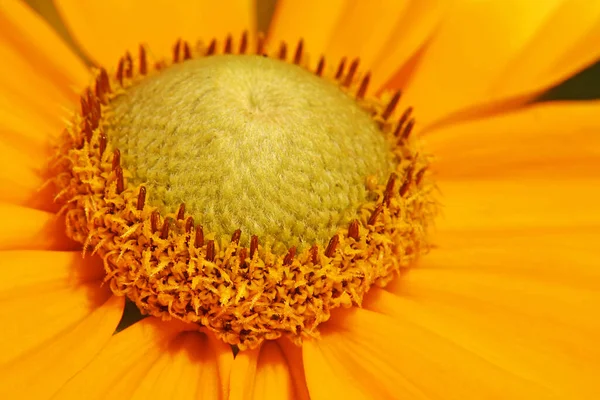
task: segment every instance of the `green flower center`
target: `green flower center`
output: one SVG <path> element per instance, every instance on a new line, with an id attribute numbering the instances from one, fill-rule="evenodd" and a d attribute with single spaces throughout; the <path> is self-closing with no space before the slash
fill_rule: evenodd
<path id="1" fill-rule="evenodd" d="M 295 245 L 299 250 L 312 245 L 326 243 L 338 229 L 356 218 L 359 207 L 367 201 L 366 178 L 375 176 L 384 181 L 393 169 L 392 153 L 383 135 L 370 115 L 336 85 L 296 65 L 260 56 L 238 55 L 220 55 L 197 59 L 174 65 L 155 75 L 141 81 L 113 100 L 111 106 L 113 111 L 111 143 L 121 151 L 123 165 L 132 173 L 132 184 L 145 184 L 150 194 L 148 204 L 158 207 L 162 214 L 176 212 L 181 203 L 185 203 L 186 211 L 209 232 L 228 238 L 239 228 L 243 234 L 241 243 L 249 243 L 250 235 L 257 235 L 278 254 Z"/>

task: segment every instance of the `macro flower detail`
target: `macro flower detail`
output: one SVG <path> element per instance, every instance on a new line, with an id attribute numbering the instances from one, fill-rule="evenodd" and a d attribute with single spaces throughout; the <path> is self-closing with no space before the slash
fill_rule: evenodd
<path id="1" fill-rule="evenodd" d="M 258 18 L 265 3 L 245 0 L 163 2 L 54 0 L 50 2 L 9 0 L 0 2 L 0 154 L 4 162 L 0 172 L 0 313 L 3 323 L 0 345 L 0 399 L 183 398 L 254 399 L 591 399 L 600 398 L 598 337 L 600 212 L 599 207 L 600 101 L 557 99 L 547 91 L 598 61 L 600 3 L 587 1 L 447 0 L 354 2 L 277 0 L 271 19 Z M 303 173 L 277 174 L 294 163 Z M 169 179 L 187 183 L 180 192 Z M 148 316 L 131 320 L 138 309 Z"/>
<path id="2" fill-rule="evenodd" d="M 359 76 L 358 61 L 327 68 L 323 57 L 312 74 L 303 67 L 302 41 L 287 64 L 285 43 L 268 59 L 262 39 L 250 44 L 245 33 L 239 41 L 239 54 L 233 51 L 231 36 L 219 50 L 215 40 L 195 47 L 180 41 L 174 45 L 171 66 L 165 59 L 150 66 L 143 46 L 135 63 L 129 54 L 120 59 L 114 76 L 100 68 L 94 84 L 81 96 L 81 111 L 67 129 L 53 168 L 69 236 L 103 258 L 109 284 L 115 295 L 127 295 L 145 314 L 203 324 L 227 342 L 243 350 L 259 346 L 266 339 L 276 339 L 285 334 L 301 345 L 303 337 L 318 337 L 318 326 L 329 319 L 331 309 L 361 305 L 363 296 L 373 284 L 384 286 L 402 268 L 408 268 L 427 246 L 427 228 L 435 212 L 431 186 L 424 177 L 428 163 L 410 136 L 413 125 L 412 110 L 398 111 L 399 91 L 384 101 L 365 97 L 370 75 Z M 257 55 L 245 54 L 248 47 L 256 49 Z"/>

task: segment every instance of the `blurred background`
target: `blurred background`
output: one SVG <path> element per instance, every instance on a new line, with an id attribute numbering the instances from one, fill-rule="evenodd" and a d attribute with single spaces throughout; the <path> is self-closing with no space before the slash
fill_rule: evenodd
<path id="1" fill-rule="evenodd" d="M 562 100 L 579 100 L 600 99 L 600 60 L 596 64 L 578 74 L 562 84 L 550 90 L 537 100 L 539 101 Z M 62 22 L 58 13 L 54 7 L 51 0 L 25 0 L 29 5 L 55 27 L 55 28 L 76 53 L 85 58 L 72 40 Z M 278 0 L 256 0 L 257 8 L 257 24 L 259 31 L 266 32 L 268 29 L 272 15 Z"/>

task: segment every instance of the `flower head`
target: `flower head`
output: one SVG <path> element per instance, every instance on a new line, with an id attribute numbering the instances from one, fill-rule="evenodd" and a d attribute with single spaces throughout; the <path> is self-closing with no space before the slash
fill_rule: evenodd
<path id="1" fill-rule="evenodd" d="M 600 360 L 594 345 L 600 326 L 591 315 L 600 302 L 596 283 L 597 195 L 593 189 L 598 170 L 597 103 L 532 103 L 537 95 L 598 58 L 591 46 L 598 33 L 599 6 L 563 1 L 542 4 L 470 1 L 333 4 L 279 2 L 265 41 L 257 32 L 252 2 L 238 1 L 230 11 L 208 2 L 161 5 L 61 2 L 55 3 L 70 33 L 97 67 L 89 71 L 21 1 L 2 4 L 0 31 L 9 73 L 1 77 L 2 129 L 0 152 L 9 167 L 3 169 L 0 240 L 3 273 L 0 300 L 11 328 L 3 337 L 1 392 L 6 397 L 155 397 L 318 398 L 346 396 L 360 398 L 593 398 L 599 394 L 594 379 Z M 123 311 L 123 294 L 149 317 L 113 335 Z M 436 209 L 431 179 L 435 179 L 443 209 L 433 236 L 428 228 Z M 292 176 L 294 196 L 285 191 Z M 58 148 L 49 164 L 50 144 Z M 237 346 L 235 361 L 227 343 Z M 217 38 L 194 45 L 196 38 Z"/>

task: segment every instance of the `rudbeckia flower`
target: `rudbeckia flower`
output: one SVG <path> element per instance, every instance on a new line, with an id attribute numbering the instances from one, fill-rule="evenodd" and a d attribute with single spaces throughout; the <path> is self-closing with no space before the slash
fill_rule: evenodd
<path id="1" fill-rule="evenodd" d="M 48 23 L 19 0 L 0 4 L 1 103 L 0 282 L 1 319 L 0 398 L 391 398 L 412 399 L 599 398 L 600 320 L 594 316 L 600 304 L 598 177 L 600 157 L 600 102 L 535 102 L 538 96 L 599 59 L 600 3 L 579 1 L 518 1 L 278 2 L 267 35 L 258 35 L 254 1 L 236 0 L 230 3 L 55 0 L 54 4 L 71 36 L 69 47 Z M 147 317 L 116 333 L 127 299 Z"/>

